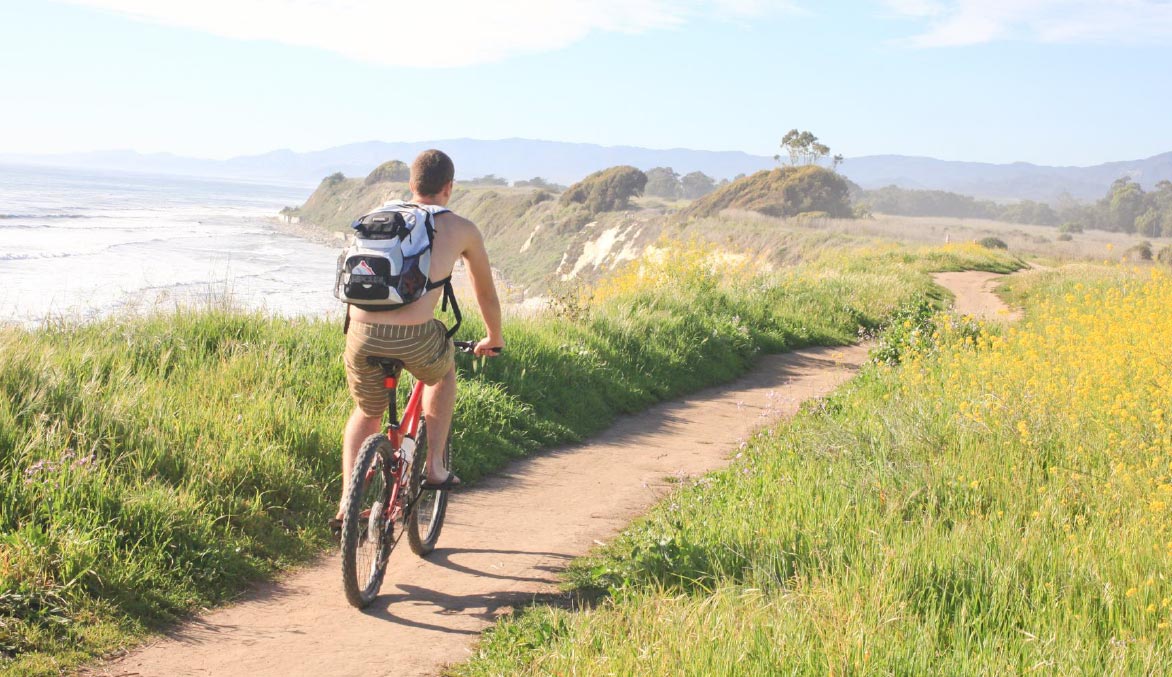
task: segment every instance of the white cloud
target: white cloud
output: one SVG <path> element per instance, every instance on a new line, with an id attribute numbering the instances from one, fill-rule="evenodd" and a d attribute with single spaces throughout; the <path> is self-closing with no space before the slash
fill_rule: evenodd
<path id="1" fill-rule="evenodd" d="M 1024 40 L 1051 43 L 1095 42 L 1104 43 L 1138 43 L 1164 41 L 1172 37 L 1172 3 L 1167 0 L 951 0 L 944 2 L 933 0 L 884 0 L 884 5 L 899 15 L 930 20 L 927 31 L 909 39 L 910 44 L 926 47 L 970 45 L 1002 40 Z"/>
<path id="2" fill-rule="evenodd" d="M 935 0 L 885 0 L 884 4 L 896 13 L 902 15 L 916 17 L 925 17 L 936 16 L 943 12 L 945 7 L 942 3 Z"/>
<path id="3" fill-rule="evenodd" d="M 269 41 L 328 50 L 356 60 L 392 66 L 429 67 L 455 67 L 502 60 L 515 55 L 547 51 L 568 46 L 597 31 L 635 33 L 677 27 L 695 18 L 741 18 L 779 9 L 793 9 L 787 0 L 286 0 L 62 0 L 71 3 L 107 10 L 143 21 L 188 28 L 230 38 Z"/>

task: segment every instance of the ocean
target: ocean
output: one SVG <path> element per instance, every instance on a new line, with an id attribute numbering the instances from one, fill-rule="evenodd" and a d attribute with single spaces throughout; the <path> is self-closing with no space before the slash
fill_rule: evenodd
<path id="1" fill-rule="evenodd" d="M 83 170 L 0 165 L 0 321 L 32 326 L 51 318 L 92 319 L 116 311 L 167 309 L 183 304 L 228 303 L 286 316 L 340 313 L 341 304 L 331 295 L 338 249 L 282 232 L 274 221 L 283 206 L 301 204 L 313 187 Z"/>

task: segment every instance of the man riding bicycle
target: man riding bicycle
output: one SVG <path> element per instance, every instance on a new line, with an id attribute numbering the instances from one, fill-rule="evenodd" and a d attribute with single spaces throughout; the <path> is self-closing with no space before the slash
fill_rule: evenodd
<path id="1" fill-rule="evenodd" d="M 425 385 L 422 405 L 428 428 L 424 489 L 450 489 L 460 485 L 460 479 L 445 466 L 443 452 L 450 429 L 456 394 L 454 347 L 443 322 L 432 316 L 444 293 L 438 286 L 414 302 L 389 311 L 350 306 L 344 358 L 349 391 L 356 405 L 346 424 L 343 441 L 343 502 L 357 454 L 366 437 L 380 432 L 382 416 L 388 404 L 382 368 L 367 361 L 372 356 L 401 359 L 405 369 Z M 434 232 L 430 255 L 430 278 L 438 281 L 450 276 L 457 260 L 463 259 L 488 334 L 473 348 L 477 356 L 494 356 L 504 345 L 501 329 L 501 310 L 483 237 L 475 224 L 448 211 L 434 213 Z M 413 204 L 445 208 L 452 195 L 455 168 L 447 154 L 435 149 L 422 152 L 413 162 L 409 178 Z M 342 511 L 340 507 L 334 526 L 341 526 Z"/>

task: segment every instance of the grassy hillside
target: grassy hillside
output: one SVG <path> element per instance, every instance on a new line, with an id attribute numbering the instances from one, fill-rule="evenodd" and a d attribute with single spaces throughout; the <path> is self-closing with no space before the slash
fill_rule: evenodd
<path id="1" fill-rule="evenodd" d="M 615 167 L 589 177 L 560 195 L 542 189 L 456 185 L 449 207 L 481 226 L 493 264 L 513 283 L 541 294 L 565 281 L 592 280 L 622 262 L 634 259 L 666 235 L 677 240 L 681 236 L 714 241 L 723 249 L 780 252 L 776 261 L 792 262 L 797 240 L 810 239 L 791 236 L 796 225 L 778 221 L 755 220 L 748 210 L 784 217 L 813 210 L 825 216 L 849 215 L 849 209 L 836 201 L 846 196 L 845 182 L 834 173 L 814 167 L 781 169 L 740 180 L 693 204 L 644 199 L 629 200 L 642 189 L 643 174 L 630 167 Z M 389 162 L 364 179 L 327 178 L 292 216 L 330 231 L 349 233 L 349 225 L 355 218 L 390 199 L 410 197 L 407 184 L 386 179 L 401 177 L 401 167 Z M 719 213 L 730 207 L 751 215 L 731 222 Z M 744 222 L 754 222 L 754 237 L 745 237 Z M 683 208 L 684 219 L 669 218 Z"/>
<path id="2" fill-rule="evenodd" d="M 1172 278 L 1158 270 L 1082 266 L 1014 279 L 1011 294 L 1028 307 L 1025 322 L 1009 331 L 930 313 L 911 313 L 891 336 L 900 366 L 874 365 L 848 387 L 752 440 L 730 467 L 682 488 L 609 547 L 574 566 L 573 586 L 588 599 L 601 592 L 607 597 L 596 606 L 575 610 L 533 606 L 488 634 L 476 659 L 453 670 L 453 674 L 697 675 L 720 674 L 1164 674 L 1172 660 L 1172 525 L 1172 458 L 1167 405 L 1172 392 Z"/>
<path id="3" fill-rule="evenodd" d="M 696 201 L 681 213 L 686 217 L 714 216 L 726 209 L 740 209 L 778 217 L 789 217 L 807 213 L 817 213 L 834 218 L 848 218 L 852 216 L 848 184 L 841 176 L 834 172 L 814 165 L 793 167 L 782 167 L 769 171 L 761 171 L 733 182 Z"/>
<path id="4" fill-rule="evenodd" d="M 930 244 L 972 241 L 994 236 L 1009 243 L 1011 250 L 1056 261 L 1136 259 L 1143 255 L 1145 241 L 1154 256 L 1172 257 L 1172 240 L 1100 231 L 1061 233 L 1049 227 L 1016 224 L 975 218 L 913 217 L 835 218 L 850 215 L 845 183 L 837 174 L 815 167 L 789 167 L 758 173 L 734 182 L 695 202 L 638 197 L 621 211 L 596 211 L 551 192 L 539 189 L 457 185 L 451 207 L 481 225 L 494 264 L 511 283 L 539 295 L 596 279 L 655 245 L 661 238 L 703 240 L 722 253 L 749 254 L 760 266 L 777 267 L 803 261 L 822 249 L 870 247 L 892 240 Z M 388 199 L 409 196 L 406 184 L 387 181 L 382 177 L 401 177 L 403 168 L 389 164 L 365 179 L 326 179 L 295 215 L 329 230 L 346 231 L 351 220 Z"/>
<path id="5" fill-rule="evenodd" d="M 584 227 L 596 220 L 582 205 L 560 205 L 553 194 L 543 189 L 456 185 L 449 205 L 453 210 L 478 224 L 484 233 L 489 253 L 495 267 L 503 271 L 511 282 L 523 286 L 536 285 L 543 290 L 553 279 L 568 250 L 581 249 Z M 351 233 L 350 225 L 354 219 L 392 199 L 409 199 L 411 194 L 407 183 L 388 181 L 369 181 L 360 179 L 324 180 L 304 204 L 292 213 L 302 221 L 332 232 Z"/>
<path id="6" fill-rule="evenodd" d="M 49 674 L 116 647 L 189 611 L 230 598 L 249 582 L 326 548 L 325 520 L 333 513 L 338 490 L 339 436 L 349 407 L 340 360 L 343 338 L 333 321 L 276 319 L 246 312 L 212 308 L 157 316 L 112 318 L 86 325 L 50 324 L 37 331 L 0 328 L 0 609 L 0 667 L 16 674 Z M 888 250 L 812 262 L 781 275 L 759 275 L 750 270 L 714 272 L 702 264 L 708 252 L 683 248 L 655 263 L 631 267 L 597 290 L 597 300 L 567 307 L 564 313 L 507 323 L 508 356 L 460 366 L 461 387 L 453 442 L 456 470 L 471 481 L 516 456 L 583 437 L 608 425 L 615 416 L 742 374 L 761 351 L 781 351 L 805 344 L 844 344 L 917 299 L 937 297 L 924 270 L 962 267 L 1013 268 L 1015 260 L 986 250 L 956 247 L 936 250 Z M 469 321 L 466 337 L 480 330 Z"/>

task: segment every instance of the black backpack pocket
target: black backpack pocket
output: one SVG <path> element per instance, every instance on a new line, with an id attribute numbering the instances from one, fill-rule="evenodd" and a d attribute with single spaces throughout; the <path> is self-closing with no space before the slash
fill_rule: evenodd
<path id="1" fill-rule="evenodd" d="M 390 263 L 385 257 L 366 255 L 353 255 L 348 257 L 343 265 L 343 276 L 342 283 L 345 297 L 349 299 L 387 301 L 390 297 L 390 290 L 398 283 L 397 276 L 391 276 Z"/>
<path id="2" fill-rule="evenodd" d="M 359 237 L 370 240 L 384 240 L 402 236 L 408 232 L 405 219 L 401 213 L 393 211 L 378 211 L 361 217 L 354 225 Z"/>

